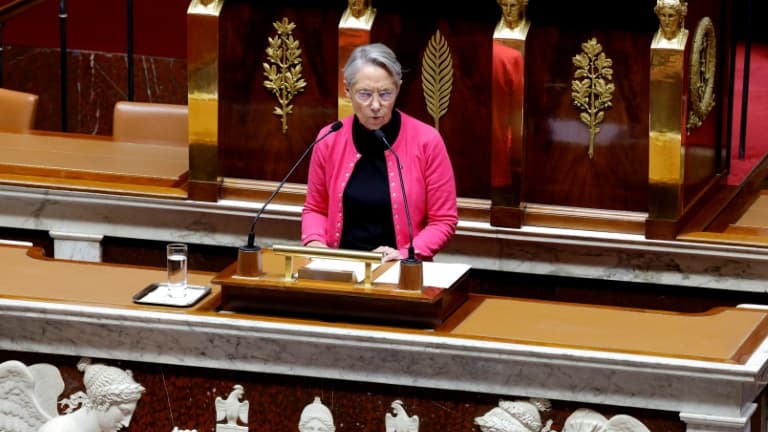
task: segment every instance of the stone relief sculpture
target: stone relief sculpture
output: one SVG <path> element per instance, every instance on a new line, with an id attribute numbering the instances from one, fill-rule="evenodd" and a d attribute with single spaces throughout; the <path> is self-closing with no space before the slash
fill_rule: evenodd
<path id="1" fill-rule="evenodd" d="M 592 409 L 581 408 L 574 411 L 565 421 L 562 432 L 591 432 L 595 431 L 616 432 L 651 432 L 643 423 L 633 417 L 626 415 L 616 415 L 608 419 Z"/>
<path id="2" fill-rule="evenodd" d="M 225 400 L 220 397 L 216 397 L 215 401 L 216 417 L 216 421 L 226 421 L 226 424 L 217 424 L 216 428 L 217 432 L 232 431 L 247 431 L 248 419 L 249 401 L 241 401 L 244 394 L 244 389 L 242 385 L 236 384 Z M 244 426 L 238 425 L 238 420 L 246 425 Z"/>
<path id="3" fill-rule="evenodd" d="M 64 387 L 64 383 L 57 368 L 47 364 L 39 364 L 28 366 L 18 361 L 10 360 L 0 364 L 0 431 L 9 432 L 35 432 L 44 424 L 57 415 L 56 402 Z"/>
<path id="4" fill-rule="evenodd" d="M 78 369 L 84 373 L 83 383 L 85 387 L 85 393 L 78 392 L 59 403 L 68 406 L 66 414 L 54 417 L 44 424 L 38 431 L 42 432 L 114 432 L 124 427 L 128 427 L 139 400 L 146 389 L 132 378 L 132 372 L 114 367 L 101 364 L 91 364 L 91 359 L 84 358 L 77 365 Z"/>
<path id="5" fill-rule="evenodd" d="M 305 406 L 300 416 L 298 427 L 298 432 L 335 432 L 335 427 L 331 411 L 322 403 L 319 396 L 315 396 L 313 402 Z"/>
<path id="6" fill-rule="evenodd" d="M 385 415 L 385 432 L 418 432 L 419 428 L 419 419 L 416 415 L 409 417 L 403 406 L 402 400 L 396 400 L 391 403 L 391 412 L 387 412 Z"/>
<path id="7" fill-rule="evenodd" d="M 540 414 L 550 411 L 551 407 L 549 400 L 532 398 L 527 400 L 504 401 L 500 401 L 498 406 L 493 408 L 483 416 L 475 418 L 475 422 L 480 428 L 482 432 L 550 432 L 553 421 L 549 419 L 544 425 Z"/>

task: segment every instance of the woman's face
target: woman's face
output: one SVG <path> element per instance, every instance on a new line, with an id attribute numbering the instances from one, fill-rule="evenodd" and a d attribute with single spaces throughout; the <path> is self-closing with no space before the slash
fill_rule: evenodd
<path id="1" fill-rule="evenodd" d="M 363 126 L 370 130 L 375 130 L 379 129 L 390 121 L 399 89 L 400 82 L 396 82 L 386 69 L 372 64 L 366 64 L 360 69 L 353 82 L 346 85 L 346 92 L 351 101 L 354 112 Z"/>
<path id="2" fill-rule="evenodd" d="M 658 9 L 657 13 L 662 33 L 666 39 L 674 39 L 677 35 L 680 29 L 680 13 L 676 8 L 669 6 L 663 6 Z"/>
<path id="3" fill-rule="evenodd" d="M 133 402 L 120 404 L 114 404 L 109 406 L 106 411 L 99 411 L 97 415 L 98 419 L 98 422 L 101 432 L 115 432 L 124 427 L 128 428 L 133 414 L 137 405 L 136 401 Z"/>

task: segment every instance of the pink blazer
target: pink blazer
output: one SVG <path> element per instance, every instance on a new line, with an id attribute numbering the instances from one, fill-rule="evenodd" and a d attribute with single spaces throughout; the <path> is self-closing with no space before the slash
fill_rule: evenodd
<path id="1" fill-rule="evenodd" d="M 443 139 L 435 128 L 401 112 L 402 119 L 400 133 L 392 146 L 400 159 L 412 223 L 415 251 L 420 258 L 430 260 L 454 234 L 458 220 L 455 178 Z M 316 144 L 312 153 L 309 170 L 306 199 L 302 214 L 302 245 L 315 240 L 334 248 L 339 248 L 344 220 L 342 205 L 343 192 L 359 157 L 352 140 L 352 130 L 353 116 L 342 119 L 343 127 Z M 406 257 L 409 244 L 408 224 L 394 155 L 388 150 L 385 155 L 390 183 L 392 210 L 397 246 L 402 256 Z M 318 137 L 328 130 L 328 125 L 319 132 Z"/>

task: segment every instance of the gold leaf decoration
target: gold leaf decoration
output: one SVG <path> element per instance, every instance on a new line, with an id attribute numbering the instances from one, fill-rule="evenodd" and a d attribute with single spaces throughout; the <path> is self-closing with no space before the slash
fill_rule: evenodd
<path id="1" fill-rule="evenodd" d="M 293 106 L 291 102 L 295 95 L 305 89 L 306 83 L 302 77 L 302 70 L 301 49 L 298 41 L 293 38 L 292 32 L 297 26 L 284 17 L 281 22 L 274 22 L 273 25 L 277 32 L 277 36 L 273 38 L 268 37 L 268 45 L 266 52 L 269 63 L 263 63 L 265 79 L 263 86 L 276 96 L 280 105 L 275 107 L 273 113 L 281 117 L 283 134 L 287 133 L 287 115 L 293 113 Z"/>
<path id="2" fill-rule="evenodd" d="M 453 66 L 449 48 L 447 43 L 438 30 L 430 40 L 422 60 L 422 82 L 423 92 L 428 112 L 433 116 L 435 128 L 439 128 L 439 119 L 447 112 L 452 89 L 453 77 Z"/>
<path id="3" fill-rule="evenodd" d="M 714 86 L 716 69 L 716 41 L 714 25 L 709 17 L 703 17 L 697 26 L 693 40 L 693 45 L 690 51 L 690 77 L 689 81 L 690 89 L 690 101 L 689 116 L 687 124 L 687 131 L 689 135 L 691 130 L 701 126 L 715 104 Z"/>
<path id="4" fill-rule="evenodd" d="M 580 120 L 590 128 L 590 138 L 588 152 L 589 159 L 593 159 L 595 138 L 600 129 L 597 125 L 604 120 L 604 110 L 612 106 L 612 99 L 615 88 L 614 84 L 610 82 L 613 75 L 612 60 L 608 58 L 602 50 L 602 46 L 593 38 L 581 45 L 583 52 L 573 57 L 573 64 L 577 67 L 572 82 L 572 99 L 575 106 L 581 109 Z"/>

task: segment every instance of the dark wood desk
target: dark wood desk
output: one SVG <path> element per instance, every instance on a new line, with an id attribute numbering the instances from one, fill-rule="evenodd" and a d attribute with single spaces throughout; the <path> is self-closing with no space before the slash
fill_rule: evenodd
<path id="1" fill-rule="evenodd" d="M 74 134 L 35 133 L 27 134 L 0 132 L 0 183 L 13 185 L 34 186 L 82 191 L 106 192 L 116 194 L 173 198 L 186 198 L 185 184 L 188 176 L 188 149 L 184 147 L 165 146 L 113 141 L 104 137 L 93 137 Z"/>

